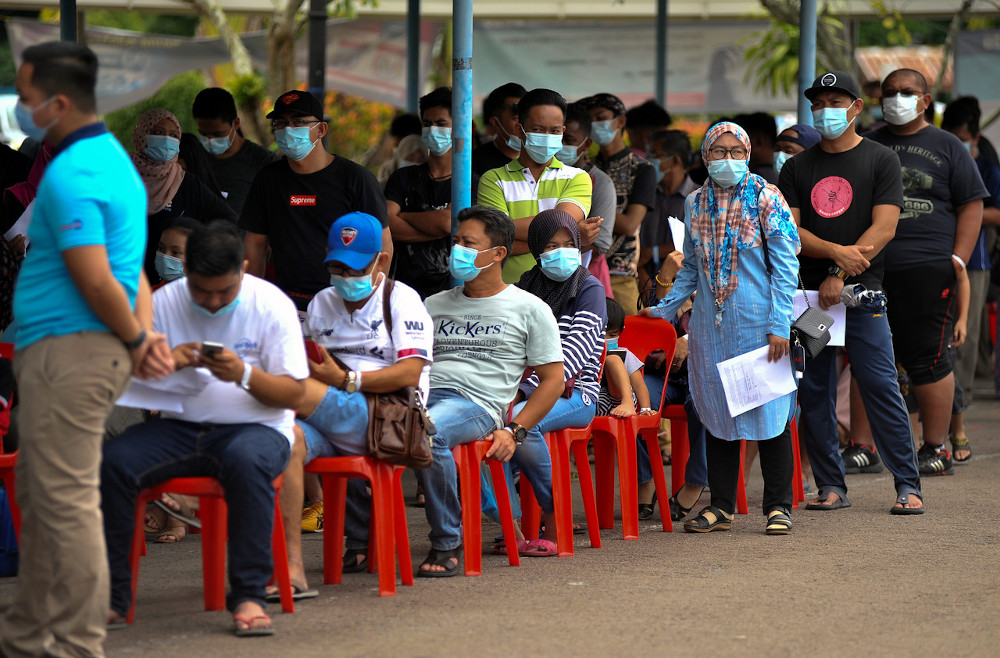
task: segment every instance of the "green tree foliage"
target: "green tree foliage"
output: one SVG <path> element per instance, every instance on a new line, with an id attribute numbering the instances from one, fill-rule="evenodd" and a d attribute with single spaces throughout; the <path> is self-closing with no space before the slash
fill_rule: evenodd
<path id="1" fill-rule="evenodd" d="M 155 95 L 134 105 L 109 113 L 103 118 L 108 128 L 123 145 L 127 151 L 131 151 L 131 136 L 140 116 L 150 109 L 161 108 L 172 112 L 177 118 L 185 132 L 196 132 L 196 125 L 191 114 L 193 101 L 198 92 L 206 87 L 205 80 L 199 71 L 191 71 L 171 78 Z"/>
<path id="2" fill-rule="evenodd" d="M 191 15 L 164 15 L 133 11 L 129 12 L 107 11 L 88 11 L 86 15 L 86 23 L 92 26 L 113 28 L 145 33 L 190 37 L 194 36 L 199 20 L 197 16 Z"/>

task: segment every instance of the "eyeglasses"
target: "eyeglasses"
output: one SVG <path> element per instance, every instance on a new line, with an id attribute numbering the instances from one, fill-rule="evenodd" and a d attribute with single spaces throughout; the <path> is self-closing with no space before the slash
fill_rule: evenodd
<path id="1" fill-rule="evenodd" d="M 727 154 L 732 156 L 733 159 L 741 160 L 745 158 L 747 154 L 747 150 L 741 146 L 737 146 L 729 149 L 722 147 L 711 147 L 708 151 L 714 160 L 721 160 L 726 158 Z"/>
<path id="2" fill-rule="evenodd" d="M 318 120 L 300 119 L 298 118 L 290 121 L 280 120 L 271 120 L 271 128 L 272 132 L 290 127 L 297 128 L 303 127 L 322 122 Z"/>
<path id="3" fill-rule="evenodd" d="M 343 264 L 335 261 L 332 261 L 327 264 L 327 270 L 329 274 L 333 275 L 349 277 L 357 277 L 369 274 L 369 269 L 377 256 L 362 269 L 358 270 L 350 268 Z"/>

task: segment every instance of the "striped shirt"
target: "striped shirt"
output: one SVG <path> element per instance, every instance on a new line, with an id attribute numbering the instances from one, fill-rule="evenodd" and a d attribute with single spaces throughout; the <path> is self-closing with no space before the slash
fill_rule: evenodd
<path id="1" fill-rule="evenodd" d="M 601 354 L 603 350 L 606 324 L 606 292 L 599 280 L 591 276 L 577 294 L 567 312 L 558 319 L 558 325 L 563 356 L 565 382 L 575 377 L 574 388 L 582 392 L 585 404 L 597 403 L 600 387 L 599 375 Z M 539 380 L 534 373 L 519 386 L 527 397 L 538 386 Z"/>
<path id="2" fill-rule="evenodd" d="M 589 174 L 581 169 L 564 165 L 554 157 L 537 182 L 528 169 L 515 159 L 504 166 L 490 170 L 481 177 L 478 192 L 478 204 L 501 210 L 512 219 L 532 217 L 541 211 L 555 208 L 559 203 L 572 203 L 580 207 L 585 217 L 589 212 L 591 204 L 592 182 Z M 507 283 L 516 283 L 522 275 L 535 265 L 535 258 L 530 253 L 509 257 L 503 266 L 503 280 Z"/>

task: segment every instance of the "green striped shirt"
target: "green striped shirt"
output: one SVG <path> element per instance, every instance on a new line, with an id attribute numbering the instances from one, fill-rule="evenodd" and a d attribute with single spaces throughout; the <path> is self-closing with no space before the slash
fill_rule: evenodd
<path id="1" fill-rule="evenodd" d="M 531 217 L 546 209 L 554 209 L 559 203 L 572 203 L 580 207 L 585 217 L 589 212 L 591 204 L 592 182 L 590 175 L 584 170 L 568 166 L 553 158 L 539 180 L 535 181 L 529 169 L 514 159 L 505 166 L 487 171 L 481 178 L 478 190 L 478 204 L 499 209 L 513 219 Z M 516 283 L 523 273 L 534 267 L 536 261 L 532 255 L 528 254 L 509 257 L 503 267 L 503 280 L 507 283 Z"/>

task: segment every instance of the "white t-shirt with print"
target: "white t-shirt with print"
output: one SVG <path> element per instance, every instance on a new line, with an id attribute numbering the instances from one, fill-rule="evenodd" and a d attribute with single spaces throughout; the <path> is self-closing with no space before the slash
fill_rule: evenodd
<path id="1" fill-rule="evenodd" d="M 509 284 L 503 291 L 490 297 L 474 298 L 465 296 L 463 286 L 428 297 L 425 304 L 434 322 L 434 344 L 435 362 L 431 372 L 431 387 L 456 390 L 489 412 L 500 427 L 526 368 L 563 361 L 558 326 L 549 306 L 534 295 Z"/>
<path id="2" fill-rule="evenodd" d="M 364 306 L 351 313 L 347 311 L 343 299 L 333 286 L 323 289 L 310 302 L 304 328 L 305 333 L 351 369 L 363 372 L 381 369 L 394 364 L 403 359 L 415 357 L 432 362 L 433 339 L 431 319 L 418 293 L 408 286 L 396 281 L 393 286 L 389 301 L 392 330 L 391 338 L 384 323 L 383 302 L 384 275 L 379 284 Z M 429 365 L 425 365 L 418 385 L 425 400 L 429 386 Z"/>
<path id="3" fill-rule="evenodd" d="M 186 278 L 177 279 L 153 293 L 154 323 L 155 330 L 166 334 L 168 343 L 172 347 L 180 343 L 209 341 L 221 343 L 250 365 L 272 375 L 287 376 L 300 380 L 307 378 L 309 373 L 301 331 L 294 303 L 274 285 L 248 274 L 243 276 L 238 305 L 228 314 L 215 318 L 207 316 L 193 307 Z M 163 417 L 195 422 L 224 424 L 259 423 L 275 429 L 293 441 L 294 411 L 266 405 L 235 383 L 222 381 L 214 377 L 207 369 L 199 368 L 198 372 L 208 383 L 201 393 L 184 398 L 182 413 L 164 412 Z"/>

